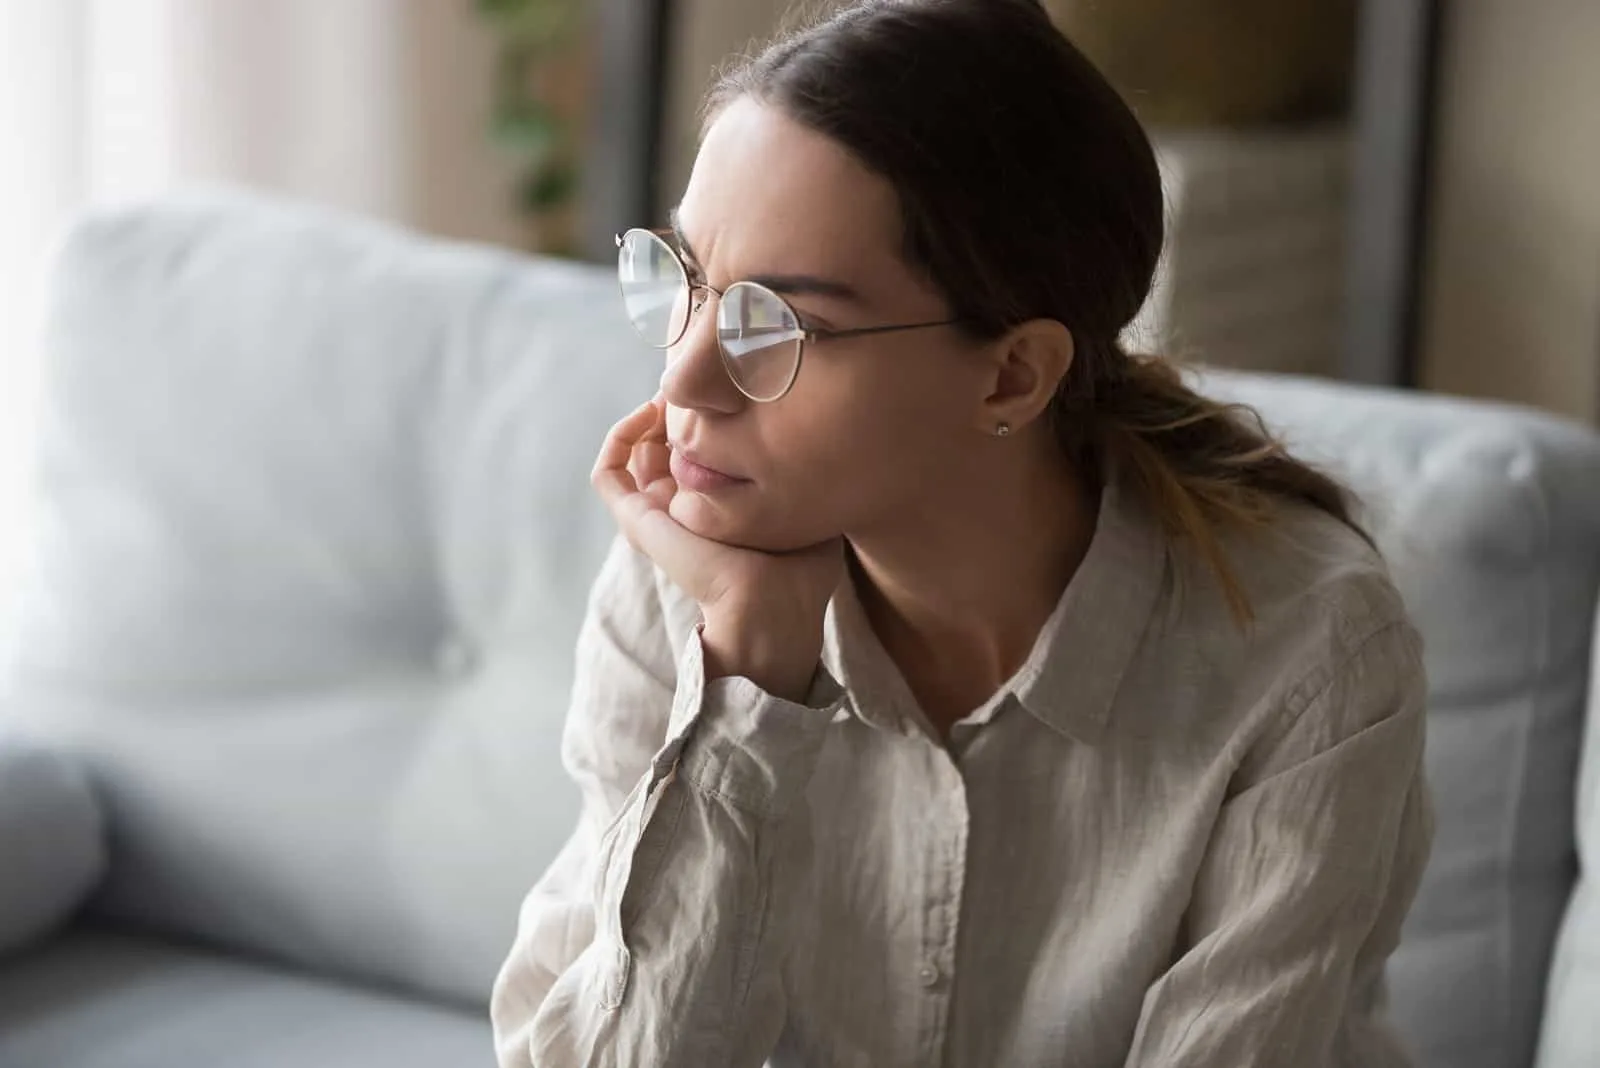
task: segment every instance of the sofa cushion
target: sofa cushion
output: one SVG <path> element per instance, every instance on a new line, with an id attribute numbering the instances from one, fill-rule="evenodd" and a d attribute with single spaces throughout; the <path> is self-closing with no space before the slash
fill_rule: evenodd
<path id="1" fill-rule="evenodd" d="M 490 1023 L 482 1012 L 425 1004 L 377 992 L 362 991 L 272 967 L 159 940 L 106 931 L 79 930 L 0 966 L 0 1068 L 184 1068 L 225 1065 L 229 1068 L 426 1068 L 493 1064 Z"/>
<path id="2" fill-rule="evenodd" d="M 331 972 L 483 1001 L 514 932 L 518 902 L 576 823 L 577 799 L 557 756 L 578 621 L 613 528 L 587 483 L 605 429 L 656 387 L 661 360 L 637 341 L 622 314 L 610 271 L 431 242 L 328 210 L 218 193 L 92 215 L 67 238 L 54 272 L 38 442 L 40 534 L 19 598 L 17 656 L 0 685 L 0 698 L 41 735 L 85 760 L 107 805 L 114 855 L 97 913 Z"/>
<path id="3" fill-rule="evenodd" d="M 102 877 L 106 863 L 102 816 L 83 769 L 70 759 L 23 738 L 17 731 L 0 724 L 0 863 L 0 957 L 45 936 L 69 918 Z"/>
<path id="4" fill-rule="evenodd" d="M 1577 841 L 1581 872 L 1557 942 L 1539 1048 L 1538 1068 L 1589 1068 L 1600 1063 L 1600 932 L 1600 722 L 1600 670 L 1591 675 L 1588 719 L 1580 769 Z M 1597 628 L 1593 665 L 1600 665 L 1600 628 Z"/>
<path id="5" fill-rule="evenodd" d="M 1551 944 L 1574 878 L 1574 777 L 1584 713 L 1592 623 L 1600 574 L 1600 438 L 1582 427 L 1508 407 L 1293 379 L 1246 378 L 1218 374 L 1205 381 L 1209 392 L 1255 405 L 1300 453 L 1346 475 L 1368 501 L 1370 521 L 1425 641 L 1430 697 L 1426 765 L 1438 817 L 1433 855 L 1390 971 L 1393 1012 L 1427 1068 L 1522 1068 L 1533 1063 Z"/>

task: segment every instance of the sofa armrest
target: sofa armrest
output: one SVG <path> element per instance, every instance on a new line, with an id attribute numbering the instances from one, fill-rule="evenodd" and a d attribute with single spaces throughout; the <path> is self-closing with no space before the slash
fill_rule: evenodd
<path id="1" fill-rule="evenodd" d="M 102 879 L 107 863 L 104 817 L 83 769 L 66 755 L 37 744 L 0 722 L 0 859 L 0 964 L 5 956 L 45 938 L 69 919 Z"/>

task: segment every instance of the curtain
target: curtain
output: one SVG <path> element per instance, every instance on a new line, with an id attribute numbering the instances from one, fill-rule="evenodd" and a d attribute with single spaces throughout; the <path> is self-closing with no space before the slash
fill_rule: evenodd
<path id="1" fill-rule="evenodd" d="M 0 616 L 28 543 L 25 505 L 40 363 L 38 329 L 48 251 L 63 226 L 82 209 L 165 192 L 190 183 L 242 184 L 330 204 L 460 239 L 517 243 L 523 235 L 512 194 L 515 173 L 510 162 L 496 157 L 485 135 L 494 43 L 465 0 L 0 0 Z"/>
<path id="2" fill-rule="evenodd" d="M 41 291 L 38 268 L 49 240 L 68 213 L 88 198 L 85 128 L 85 59 L 89 45 L 87 0 L 0 0 L 0 97 L 0 584 L 0 595 L 10 588 L 26 541 L 27 524 L 23 503 L 38 377 L 37 320 Z"/>

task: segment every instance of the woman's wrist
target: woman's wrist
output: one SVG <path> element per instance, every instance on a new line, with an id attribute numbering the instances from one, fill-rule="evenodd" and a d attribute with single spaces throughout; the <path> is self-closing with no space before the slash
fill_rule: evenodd
<path id="1" fill-rule="evenodd" d="M 809 626 L 777 626 L 735 615 L 709 615 L 702 629 L 701 641 L 706 681 L 721 677 L 736 676 L 747 678 L 772 696 L 796 703 L 804 703 L 819 664 L 822 647 L 822 626 L 820 620 Z"/>

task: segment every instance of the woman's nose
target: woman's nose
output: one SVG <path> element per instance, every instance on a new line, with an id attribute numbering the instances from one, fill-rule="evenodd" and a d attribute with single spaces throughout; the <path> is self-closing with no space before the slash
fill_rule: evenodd
<path id="1" fill-rule="evenodd" d="M 730 414 L 742 408 L 746 400 L 729 377 L 723 364 L 716 336 L 715 307 L 702 301 L 702 306 L 693 314 L 682 338 L 667 350 L 666 365 L 660 383 L 664 399 L 674 407 Z"/>

